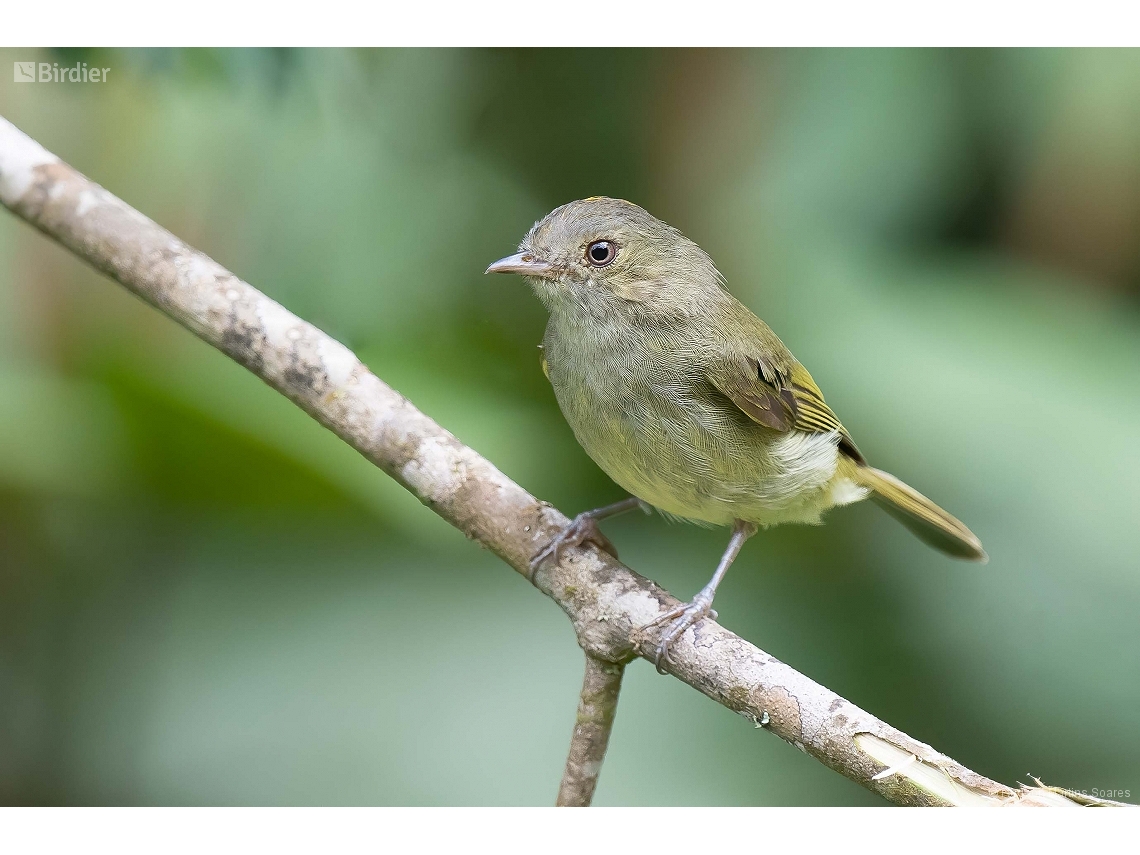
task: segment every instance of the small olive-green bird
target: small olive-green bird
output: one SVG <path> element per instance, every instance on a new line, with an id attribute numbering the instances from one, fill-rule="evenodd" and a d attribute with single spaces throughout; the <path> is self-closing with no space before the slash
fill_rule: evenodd
<path id="1" fill-rule="evenodd" d="M 733 526 L 731 540 L 710 582 L 689 603 L 657 619 L 672 622 L 661 636 L 655 659 L 659 671 L 669 659 L 670 646 L 690 627 L 710 614 L 716 588 L 746 540 L 760 528 L 788 522 L 816 524 L 825 510 L 871 497 L 927 543 L 951 556 L 985 562 L 981 542 L 963 523 L 890 474 L 869 466 L 810 375 L 770 328 L 730 294 L 709 255 L 679 231 L 628 201 L 596 196 L 562 205 L 535 224 L 515 254 L 493 263 L 486 272 L 522 274 L 551 314 L 543 341 L 543 366 L 564 415 L 584 451 L 632 497 L 580 515 L 533 560 L 532 568 L 569 546 L 591 542 L 616 555 L 596 521 L 648 505 L 667 515 L 706 524 Z"/>

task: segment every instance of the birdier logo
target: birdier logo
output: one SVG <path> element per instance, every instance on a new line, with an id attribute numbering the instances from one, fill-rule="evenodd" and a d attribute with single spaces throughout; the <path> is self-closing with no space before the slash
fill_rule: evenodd
<path id="1" fill-rule="evenodd" d="M 15 61 L 13 66 L 14 82 L 21 83 L 44 82 L 65 83 L 106 83 L 110 69 L 91 67 L 85 62 L 78 62 L 73 66 L 61 66 L 57 63 Z"/>

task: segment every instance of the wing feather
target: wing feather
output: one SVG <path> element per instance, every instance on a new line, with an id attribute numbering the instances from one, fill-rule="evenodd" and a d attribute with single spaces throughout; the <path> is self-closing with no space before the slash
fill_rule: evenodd
<path id="1" fill-rule="evenodd" d="M 865 462 L 846 430 L 824 400 L 821 392 L 806 369 L 792 358 L 782 366 L 762 357 L 750 355 L 716 361 L 707 372 L 708 381 L 751 419 L 764 426 L 780 432 L 796 430 L 812 433 L 839 433 L 841 450 L 857 462 Z"/>

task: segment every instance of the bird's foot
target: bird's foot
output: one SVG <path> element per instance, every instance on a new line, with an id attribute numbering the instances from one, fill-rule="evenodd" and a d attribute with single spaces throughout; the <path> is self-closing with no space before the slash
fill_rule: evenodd
<path id="1" fill-rule="evenodd" d="M 542 563 L 549 558 L 553 557 L 556 563 L 560 558 L 562 550 L 569 547 L 578 547 L 590 542 L 617 559 L 617 551 L 613 544 L 602 532 L 594 515 L 590 512 L 583 512 L 576 517 L 539 552 L 530 561 L 530 578 L 533 583 L 534 574 Z"/>
<path id="2" fill-rule="evenodd" d="M 661 663 L 670 664 L 670 648 L 687 630 L 706 617 L 717 618 L 717 612 L 711 608 L 712 596 L 702 591 L 690 603 L 682 605 L 664 614 L 645 626 L 642 630 L 669 621 L 673 621 L 660 638 L 655 652 L 654 661 L 656 670 L 661 674 L 667 673 Z"/>

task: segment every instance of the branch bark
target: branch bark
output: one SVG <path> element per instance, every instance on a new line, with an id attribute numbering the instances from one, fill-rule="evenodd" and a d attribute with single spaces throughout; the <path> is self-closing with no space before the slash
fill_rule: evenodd
<path id="1" fill-rule="evenodd" d="M 585 659 L 585 672 L 569 754 L 555 806 L 587 807 L 591 803 L 607 748 L 614 721 L 625 664 L 606 662 L 587 653 Z"/>
<path id="2" fill-rule="evenodd" d="M 55 157 L 0 117 L 0 201 L 13 212 L 260 377 L 390 475 L 451 524 L 492 551 L 525 578 L 529 560 L 569 521 L 561 512 L 534 497 L 383 383 L 346 347 L 304 321 Z M 862 710 L 709 619 L 690 630 L 672 647 L 672 675 L 893 803 L 904 805 L 1004 805 L 1079 804 L 1062 793 L 1042 787 L 1010 788 L 974 772 Z M 652 658 L 658 631 L 639 630 L 680 603 L 666 591 L 592 547 L 566 550 L 557 566 L 547 561 L 534 578 L 535 586 L 561 607 L 573 625 L 580 645 L 593 661 L 622 665 L 635 657 Z"/>

